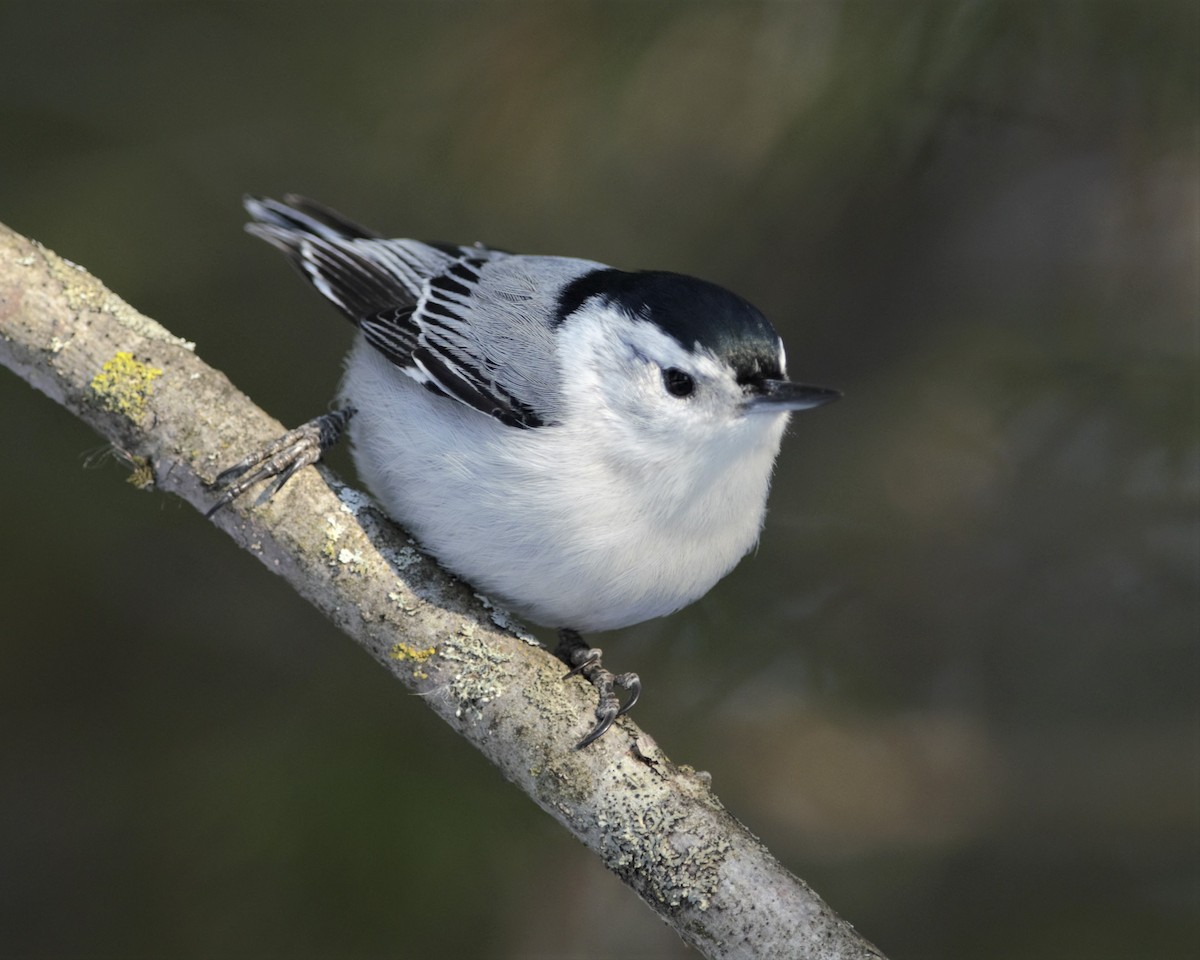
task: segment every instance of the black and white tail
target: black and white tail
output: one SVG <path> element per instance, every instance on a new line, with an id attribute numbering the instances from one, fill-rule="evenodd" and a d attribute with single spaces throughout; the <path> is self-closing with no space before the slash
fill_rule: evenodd
<path id="1" fill-rule="evenodd" d="M 294 195 L 286 195 L 282 201 L 251 196 L 244 197 L 244 207 L 254 220 L 245 229 L 281 250 L 309 281 L 356 324 L 385 312 L 412 308 L 420 298 L 427 279 L 444 271 L 462 253 L 456 248 L 442 248 L 412 240 L 384 240 L 374 232 L 313 201 Z"/>

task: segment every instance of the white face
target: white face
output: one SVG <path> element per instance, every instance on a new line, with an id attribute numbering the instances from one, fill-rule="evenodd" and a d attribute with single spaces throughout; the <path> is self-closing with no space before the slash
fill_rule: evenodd
<path id="1" fill-rule="evenodd" d="M 640 462 L 699 457 L 740 457 L 764 445 L 777 446 L 788 413 L 747 409 L 745 389 L 736 381 L 733 369 L 709 350 L 688 350 L 649 321 L 635 319 L 595 301 L 586 304 L 563 324 L 559 344 L 563 387 L 571 422 L 592 424 L 598 442 L 612 455 L 627 454 Z"/>

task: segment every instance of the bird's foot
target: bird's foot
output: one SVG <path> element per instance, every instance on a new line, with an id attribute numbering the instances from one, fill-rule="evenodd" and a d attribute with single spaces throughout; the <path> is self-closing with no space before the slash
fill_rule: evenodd
<path id="1" fill-rule="evenodd" d="M 206 518 L 210 518 L 257 483 L 275 477 L 275 481 L 259 498 L 258 503 L 266 502 L 301 468 L 316 462 L 322 454 L 337 442 L 355 411 L 351 406 L 319 416 L 283 435 L 218 475 L 210 487 L 220 493 L 217 503 L 207 511 Z"/>
<path id="2" fill-rule="evenodd" d="M 574 748 L 581 749 L 597 740 L 606 733 L 618 717 L 626 713 L 636 704 L 641 692 L 640 681 L 636 673 L 613 674 L 602 666 L 602 650 L 589 647 L 577 631 L 562 628 L 559 632 L 559 641 L 555 654 L 571 668 L 563 679 L 579 673 L 596 688 L 599 700 L 595 713 L 597 722 L 590 732 Z M 615 691 L 617 687 L 630 692 L 628 700 L 622 705 Z"/>

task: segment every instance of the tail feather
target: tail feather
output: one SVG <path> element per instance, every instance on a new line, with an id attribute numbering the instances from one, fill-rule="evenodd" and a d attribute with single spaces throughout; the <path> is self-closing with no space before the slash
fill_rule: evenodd
<path id="1" fill-rule="evenodd" d="M 270 198 L 246 195 L 243 200 L 246 211 L 259 223 L 314 234 L 329 239 L 378 239 L 380 235 L 333 210 L 305 197 L 295 194 L 286 194 L 281 202 Z"/>
<path id="2" fill-rule="evenodd" d="M 308 281 L 356 323 L 376 314 L 415 305 L 424 280 L 452 259 L 430 246 L 414 241 L 380 239 L 378 234 L 313 201 L 294 195 L 286 195 L 282 201 L 246 195 L 243 205 L 254 221 L 246 225 L 246 231 L 281 250 Z"/>

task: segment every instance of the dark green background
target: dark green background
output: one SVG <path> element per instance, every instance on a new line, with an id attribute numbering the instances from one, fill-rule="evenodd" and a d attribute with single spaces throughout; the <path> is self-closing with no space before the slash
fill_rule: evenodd
<path id="1" fill-rule="evenodd" d="M 241 193 L 303 191 L 393 235 L 471 242 L 694 273 L 727 285 L 761 306 L 787 339 L 792 374 L 846 391 L 840 404 L 795 418 L 781 458 L 762 546 L 689 611 L 601 639 L 612 664 L 641 673 L 647 691 L 636 717 L 675 759 L 708 770 L 728 807 L 892 958 L 1189 957 L 1198 941 L 1198 485 L 1198 15 L 1193 4 L 1160 2 L 756 3 L 5 3 L 0 5 L 0 219 L 81 264 L 180 336 L 281 420 L 296 423 L 326 408 L 352 331 L 264 245 L 242 234 Z M 179 501 L 134 490 L 91 432 L 14 377 L 0 372 L 4 544 L 0 556 L 0 954 L 33 957 L 678 957 L 688 952 L 615 878 L 275 578 Z"/>

